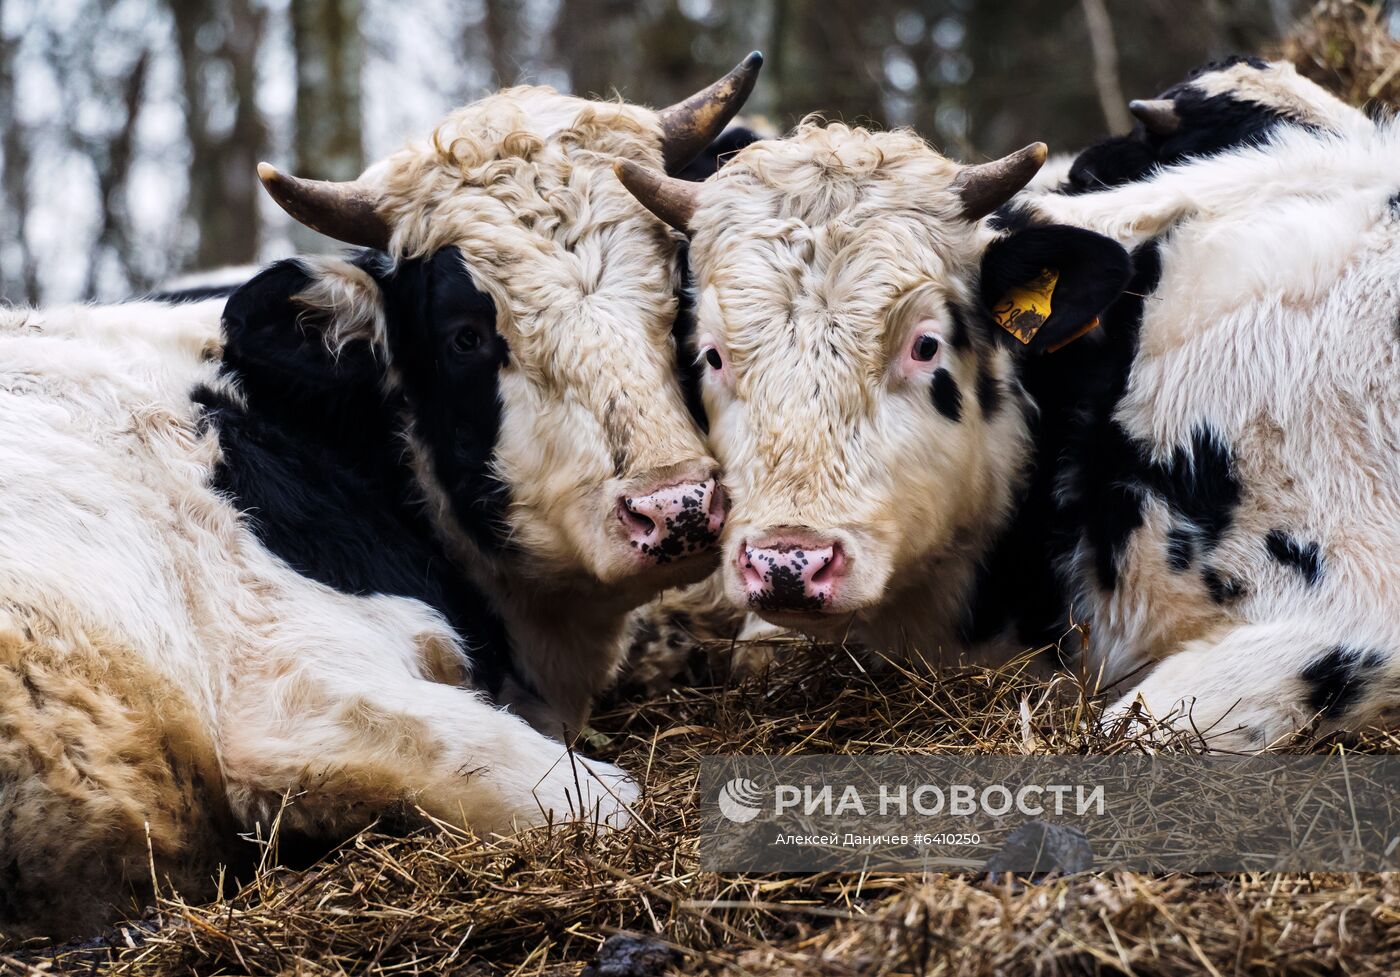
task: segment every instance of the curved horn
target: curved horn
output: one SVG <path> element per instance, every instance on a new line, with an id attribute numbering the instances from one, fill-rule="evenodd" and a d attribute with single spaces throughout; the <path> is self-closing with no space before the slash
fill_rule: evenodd
<path id="1" fill-rule="evenodd" d="M 358 181 L 337 182 L 303 179 L 280 171 L 263 161 L 257 169 L 260 180 L 271 197 L 291 216 L 299 222 L 329 237 L 354 245 L 380 250 L 387 249 L 392 233 L 390 226 L 378 212 L 379 194 L 374 188 Z"/>
<path id="2" fill-rule="evenodd" d="M 959 195 L 962 205 L 961 216 L 970 222 L 979 220 L 1007 201 L 1026 185 L 1037 173 L 1047 158 L 1047 145 L 1037 142 L 1000 159 L 986 163 L 962 167 L 951 188 Z"/>
<path id="3" fill-rule="evenodd" d="M 1173 101 L 1168 99 L 1154 99 L 1152 100 L 1134 100 L 1129 102 L 1129 109 L 1132 115 L 1138 119 L 1151 134 L 1162 136 L 1173 134 L 1179 129 L 1181 122 Z"/>
<path id="4" fill-rule="evenodd" d="M 656 216 L 677 230 L 689 234 L 689 224 L 698 205 L 699 185 L 660 174 L 629 160 L 619 159 L 614 162 L 614 172 L 622 184 L 639 202 Z"/>
<path id="5" fill-rule="evenodd" d="M 721 132 L 742 106 L 754 88 L 763 60 L 762 53 L 754 51 L 724 77 L 687 99 L 659 111 L 663 135 L 663 157 L 667 173 L 676 172 L 697 157 Z"/>

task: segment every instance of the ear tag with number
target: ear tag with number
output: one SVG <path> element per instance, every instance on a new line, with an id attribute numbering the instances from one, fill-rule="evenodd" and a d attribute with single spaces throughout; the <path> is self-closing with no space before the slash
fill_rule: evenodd
<path id="1" fill-rule="evenodd" d="M 1007 291 L 991 311 L 997 323 L 1024 345 L 1029 344 L 1050 316 L 1053 293 L 1059 278 L 1058 272 L 1046 267 L 1034 278 L 1022 285 L 1014 287 Z"/>

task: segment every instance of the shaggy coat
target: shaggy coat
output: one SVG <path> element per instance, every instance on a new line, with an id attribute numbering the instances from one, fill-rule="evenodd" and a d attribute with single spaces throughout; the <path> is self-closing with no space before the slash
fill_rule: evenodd
<path id="1" fill-rule="evenodd" d="M 568 755 L 561 735 L 581 729 L 593 695 L 616 670 L 624 614 L 667 584 L 704 574 L 704 559 L 641 566 L 615 535 L 617 497 L 635 484 L 714 468 L 676 384 L 672 335 L 679 275 L 676 239 L 616 184 L 609 167 L 617 154 L 659 166 L 661 135 L 654 112 L 519 88 L 454 113 L 431 136 L 372 168 L 393 219 L 395 260 L 376 254 L 275 265 L 233 295 L 220 336 L 209 303 L 6 313 L 0 325 L 0 466 L 5 470 L 0 542 L 0 934 L 77 934 L 143 904 L 153 872 L 191 898 L 207 893 L 217 865 L 247 857 L 238 831 L 340 837 L 386 815 L 426 813 L 486 833 L 578 814 L 619 825 L 638 789 L 618 768 Z"/>
<path id="2" fill-rule="evenodd" d="M 541 88 L 519 88 L 488 97 L 449 116 L 431 136 L 371 168 L 364 177 L 382 190 L 381 210 L 395 229 L 389 251 L 403 261 L 456 252 L 472 283 L 495 308 L 494 330 L 510 352 L 496 378 L 500 425 L 491 448 L 490 469 L 509 497 L 491 542 L 465 530 L 448 497 L 429 492 L 433 517 L 457 559 L 497 607 L 510 631 L 522 674 L 550 708 L 535 718 L 542 727 L 579 729 L 591 699 L 611 679 L 622 656 L 624 615 L 667 585 L 697 580 L 713 565 L 693 559 L 643 573 L 618 541 L 617 499 L 639 484 L 708 473 L 715 467 L 680 394 L 672 336 L 681 273 L 675 238 L 619 186 L 608 168 L 617 155 L 659 166 L 661 137 L 654 112 L 622 104 L 585 102 Z M 369 276 L 344 263 L 319 263 L 314 270 L 317 294 L 307 301 L 334 304 L 332 348 L 360 340 L 377 351 L 394 379 L 394 358 L 383 333 L 385 292 Z M 439 484 L 424 437 L 411 430 L 408 444 L 424 486 Z"/>
<path id="3" fill-rule="evenodd" d="M 1395 203 L 1400 130 L 1388 123 L 1336 134 L 1284 125 L 1264 144 L 1173 167 L 1130 186 L 1079 196 L 1046 196 L 1033 204 L 1037 218 L 1091 227 L 1133 249 L 1146 301 L 1116 324 L 1122 378 L 1093 408 L 1083 447 L 1062 474 L 1062 504 L 1077 531 L 1064 561 L 1081 612 L 1093 622 L 1090 667 L 1123 691 L 1119 714 L 1140 698 L 1149 711 L 1227 748 L 1259 748 L 1312 724 L 1324 731 L 1374 721 L 1393 707 L 1400 593 L 1400 385 L 1400 336 L 1395 329 L 1400 232 Z"/>
<path id="4" fill-rule="evenodd" d="M 1147 710 L 1221 748 L 1259 748 L 1308 726 L 1324 731 L 1371 722 L 1393 709 L 1400 572 L 1399 334 L 1395 331 L 1399 128 L 1345 111 L 1301 125 L 1278 121 L 1252 145 L 1217 152 L 1100 192 L 1027 194 L 1009 233 L 958 222 L 949 196 L 956 168 L 908 136 L 806 126 L 787 141 L 748 148 L 703 191 L 691 225 L 712 440 L 730 480 L 734 508 L 725 539 L 725 584 L 732 604 L 746 606 L 738 547 L 747 535 L 796 525 L 842 541 L 850 565 L 826 606 L 804 616 L 756 608 L 765 617 L 928 658 L 982 648 L 1014 649 L 1026 638 L 1008 627 L 1055 611 L 1023 599 L 1056 561 L 1074 596 L 1075 619 L 1091 624 L 1084 671 L 1122 695 L 1115 717 L 1140 699 Z M 1010 341 L 986 314 L 1038 269 L 1057 275 L 1052 315 L 1101 326 L 1060 352 Z"/>

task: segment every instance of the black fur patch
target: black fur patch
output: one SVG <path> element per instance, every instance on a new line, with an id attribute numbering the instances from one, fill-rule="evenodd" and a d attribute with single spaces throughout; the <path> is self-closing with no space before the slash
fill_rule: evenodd
<path id="1" fill-rule="evenodd" d="M 1363 696 L 1369 674 L 1386 661 L 1386 656 L 1379 651 L 1354 648 L 1338 644 L 1307 666 L 1299 676 L 1307 687 L 1307 705 L 1314 712 L 1327 719 L 1338 719 Z"/>
<path id="2" fill-rule="evenodd" d="M 1160 276 L 1160 254 L 1154 241 L 1133 253 L 1133 276 L 1119 299 L 1103 318 L 1102 336 L 1084 339 L 1051 356 L 1038 359 L 1033 392 L 1052 404 L 1062 419 L 1057 454 L 1049 456 L 1051 465 L 1063 466 L 1062 503 L 1053 518 L 1057 528 L 1055 548 L 1060 555 L 1075 545 L 1082 535 L 1092 553 L 1097 581 L 1104 590 L 1116 587 L 1118 560 L 1130 534 L 1141 525 L 1143 454 L 1111 416 L 1125 390 L 1132 363 L 1136 355 L 1144 298 L 1154 291 Z"/>
<path id="3" fill-rule="evenodd" d="M 954 422 L 960 421 L 962 410 L 962 395 L 957 383 L 949 371 L 940 368 L 934 374 L 931 381 L 930 390 L 932 403 L 939 412 Z"/>
<path id="4" fill-rule="evenodd" d="M 1218 605 L 1224 605 L 1240 599 L 1245 594 L 1245 588 L 1242 582 L 1233 576 L 1223 575 L 1214 568 L 1206 568 L 1202 573 L 1202 581 L 1212 602 Z"/>
<path id="5" fill-rule="evenodd" d="M 979 372 L 977 383 L 977 399 L 984 418 L 990 419 L 998 413 L 1003 399 L 1001 381 L 985 369 Z"/>
<path id="6" fill-rule="evenodd" d="M 1322 578 L 1323 566 L 1318 543 L 1314 541 L 1304 544 L 1282 529 L 1273 529 L 1265 536 L 1265 545 L 1272 558 L 1282 565 L 1293 569 L 1298 572 L 1309 586 L 1316 586 Z"/>
<path id="7" fill-rule="evenodd" d="M 398 371 L 406 407 L 414 418 L 415 432 L 431 453 L 437 478 L 449 496 L 457 520 L 478 545 L 491 552 L 508 547 L 505 514 L 509 499 L 508 488 L 494 476 L 491 465 L 501 422 L 499 372 L 509 358 L 506 342 L 495 329 L 496 313 L 491 299 L 476 288 L 458 250 L 450 247 L 426 259 L 401 261 L 384 282 L 390 353 Z M 466 352 L 459 348 L 458 338 L 469 332 L 477 344 Z"/>
<path id="8" fill-rule="evenodd" d="M 1170 530 L 1167 535 L 1167 563 L 1172 570 L 1179 573 L 1188 570 L 1194 561 L 1196 544 L 1194 531 L 1177 527 Z"/>
<path id="9" fill-rule="evenodd" d="M 1021 352 L 1043 353 L 1069 343 L 1116 300 L 1133 275 L 1130 257 L 1119 244 L 1085 229 L 1045 224 L 1011 234 L 992 243 L 982 257 L 978 294 L 984 309 L 996 310 L 1010 292 L 1038 278 L 1046 268 L 1055 271 L 1058 277 L 1053 292 L 1050 314 L 1037 329 L 1029 344 L 1024 347 L 1004 329 L 995 330 L 1002 342 Z"/>
<path id="10" fill-rule="evenodd" d="M 1115 577 L 1116 542 L 1140 524 L 1138 493 L 1112 474 L 1117 462 L 1100 452 L 1113 449 L 1102 436 L 1108 414 L 1120 398 L 1136 347 L 1142 297 L 1156 287 L 1156 249 L 1149 249 L 1133 257 L 1134 270 L 1124 292 L 1107 310 L 1085 303 L 1083 310 L 1102 317 L 1102 328 L 1052 354 L 1031 356 L 1012 342 L 1014 373 L 1003 381 L 1002 392 L 1021 408 L 1033 437 L 1032 455 L 1027 461 L 1029 480 L 1011 519 L 982 565 L 961 633 L 970 642 L 988 640 L 1014 627 L 1017 640 L 1028 647 L 1054 644 L 1067 632 L 1068 597 L 1054 566 L 1081 542 L 1081 532 L 1092 522 L 1093 538 L 1099 541 L 1094 558 L 1104 575 Z M 983 329 L 1000 342 L 1006 333 L 988 319 Z M 1062 245 L 1073 246 L 1081 240 L 1076 235 L 1060 238 Z M 1097 276 L 1101 270 L 1086 262 L 1082 273 Z M 1061 511 L 1056 496 L 1064 488 L 1066 509 Z"/>
<path id="11" fill-rule="evenodd" d="M 1148 177 L 1154 169 L 1192 158 L 1215 154 L 1230 148 L 1257 144 L 1267 138 L 1277 125 L 1290 120 L 1281 112 L 1225 94 L 1208 96 L 1192 83 L 1202 75 L 1243 63 L 1262 70 L 1264 63 L 1252 58 L 1236 58 L 1208 64 L 1193 71 L 1187 80 L 1168 89 L 1157 97 L 1172 101 L 1181 123 L 1175 132 L 1165 135 L 1153 134 L 1139 123 L 1129 135 L 1107 138 L 1081 152 L 1072 165 L 1066 183 L 1058 189 L 1065 194 L 1075 195 L 1118 186 Z"/>
<path id="12" fill-rule="evenodd" d="M 964 351 L 970 348 L 972 344 L 972 338 L 966 315 L 954 307 L 950 312 L 953 325 L 950 340 L 951 345 L 955 350 Z"/>
<path id="13" fill-rule="evenodd" d="M 1032 210 L 1013 203 L 1009 203 L 996 210 L 988 219 L 988 224 L 993 230 L 1004 231 L 1017 231 L 1026 229 L 1037 222 L 1037 214 Z"/>
<path id="14" fill-rule="evenodd" d="M 1194 429 L 1189 444 L 1176 447 L 1167 463 L 1153 462 L 1143 464 L 1142 481 L 1169 506 L 1192 523 L 1199 532 L 1202 546 L 1206 550 L 1214 548 L 1232 523 L 1241 495 L 1241 487 L 1236 474 L 1232 453 L 1220 435 L 1207 425 L 1201 424 Z"/>
<path id="15" fill-rule="evenodd" d="M 705 368 L 695 355 L 693 344 L 696 330 L 696 316 L 694 303 L 693 280 L 688 257 L 688 242 L 680 245 L 678 258 L 681 271 L 681 283 L 677 295 L 677 314 L 672 326 L 672 337 L 677 356 L 676 371 L 679 378 L 685 403 L 690 414 L 704 433 L 709 433 L 708 419 L 704 406 L 701 385 Z"/>
<path id="16" fill-rule="evenodd" d="M 736 125 L 723 131 L 701 154 L 675 174 L 679 179 L 695 182 L 701 182 L 713 175 L 727 162 L 729 157 L 750 144 L 762 140 L 762 136 L 747 127 Z"/>

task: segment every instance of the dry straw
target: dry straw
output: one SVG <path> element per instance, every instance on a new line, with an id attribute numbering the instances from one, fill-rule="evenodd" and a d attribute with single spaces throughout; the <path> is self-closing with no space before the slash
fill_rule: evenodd
<path id="1" fill-rule="evenodd" d="M 1388 3 L 1362 3 L 1355 0 L 1323 0 L 1314 6 L 1308 18 L 1280 44 L 1276 55 L 1294 62 L 1301 73 L 1354 105 L 1374 104 L 1393 110 L 1400 107 L 1400 42 L 1385 29 Z"/>
<path id="2" fill-rule="evenodd" d="M 1400 886 L 1393 877 L 1149 877 L 1131 874 L 1093 875 L 1024 887 L 953 876 L 851 875 L 724 877 L 698 873 L 695 776 L 700 755 L 737 752 L 1081 753 L 1132 749 L 1093 731 L 1094 708 L 1071 676 L 1040 682 L 1021 669 L 960 671 L 933 679 L 868 668 L 841 650 L 794 643 L 767 674 L 733 685 L 698 683 L 649 700 L 613 702 L 596 720 L 589 749 L 637 773 L 648 789 L 637 828 L 601 837 L 578 827 L 543 829 L 487 844 L 447 826 L 402 839 L 366 833 L 307 871 L 268 866 L 240 893 L 216 904 L 188 905 L 167 891 L 150 930 L 121 927 L 103 944 L 48 953 L 12 952 L 0 970 L 67 969 L 160 977 L 182 974 L 575 974 L 606 936 L 624 930 L 657 935 L 680 950 L 682 972 L 704 974 L 1083 974 L 1395 973 L 1400 970 Z M 1379 734 L 1346 743 L 1344 748 L 1390 751 L 1400 742 Z"/>

